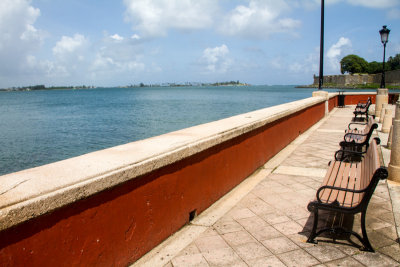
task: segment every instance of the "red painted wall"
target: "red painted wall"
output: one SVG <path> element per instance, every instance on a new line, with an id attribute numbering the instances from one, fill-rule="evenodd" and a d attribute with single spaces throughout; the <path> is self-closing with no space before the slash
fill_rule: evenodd
<path id="1" fill-rule="evenodd" d="M 328 104 L 328 110 L 331 111 L 332 111 L 334 107 L 338 106 L 338 97 L 333 97 L 329 99 Z"/>
<path id="2" fill-rule="evenodd" d="M 369 98 L 367 97 L 371 97 L 371 100 L 374 105 L 376 100 L 376 95 L 374 94 L 370 94 L 372 95 L 345 95 L 345 105 L 355 105 L 359 102 L 361 101 L 365 101 Z"/>
<path id="3" fill-rule="evenodd" d="M 325 104 L 321 103 L 314 106 L 209 149 L 178 162 L 100 193 L 14 227 L 0 232 L 0 266 L 125 266 L 132 263 L 183 226 L 189 221 L 189 213 L 195 209 L 199 214 L 247 177 L 293 140 L 324 116 Z"/>

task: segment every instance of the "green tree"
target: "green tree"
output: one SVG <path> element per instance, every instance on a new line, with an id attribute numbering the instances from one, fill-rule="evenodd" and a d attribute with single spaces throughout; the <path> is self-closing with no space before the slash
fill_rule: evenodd
<path id="1" fill-rule="evenodd" d="M 341 67 L 341 72 L 343 75 L 346 71 L 347 72 L 351 74 L 356 73 L 367 73 L 368 71 L 368 62 L 364 59 L 356 55 L 347 55 L 340 61 Z"/>
<path id="2" fill-rule="evenodd" d="M 387 64 L 390 70 L 393 70 L 400 69 L 400 54 L 396 54 L 394 57 L 390 56 L 388 60 Z M 386 70 L 386 66 L 385 64 L 385 68 Z"/>
<path id="3" fill-rule="evenodd" d="M 381 73 L 382 71 L 382 62 L 371 61 L 373 62 L 369 62 L 368 67 L 368 73 L 371 74 Z M 386 66 L 385 67 L 386 69 Z"/>

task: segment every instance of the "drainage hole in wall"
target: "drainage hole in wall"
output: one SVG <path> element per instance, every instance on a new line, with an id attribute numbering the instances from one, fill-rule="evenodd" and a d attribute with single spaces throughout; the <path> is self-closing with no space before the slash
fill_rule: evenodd
<path id="1" fill-rule="evenodd" d="M 189 222 L 193 220 L 197 215 L 197 210 L 196 209 L 192 211 L 189 213 Z"/>

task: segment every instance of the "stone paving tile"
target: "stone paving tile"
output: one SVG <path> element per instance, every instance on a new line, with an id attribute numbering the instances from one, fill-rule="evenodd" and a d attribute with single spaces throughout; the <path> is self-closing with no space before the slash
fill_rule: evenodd
<path id="1" fill-rule="evenodd" d="M 286 265 L 281 262 L 277 257 L 272 255 L 267 257 L 250 260 L 247 261 L 248 265 L 252 267 L 264 267 L 268 266 L 279 267 L 285 267 Z"/>
<path id="2" fill-rule="evenodd" d="M 251 192 L 244 196 L 242 200 L 239 201 L 236 205 L 237 208 L 246 208 L 248 204 L 252 203 L 253 201 L 257 201 L 258 197 Z M 255 186 L 257 187 L 260 186 L 259 184 Z M 227 214 L 223 215 L 226 216 L 227 216 Z"/>
<path id="3" fill-rule="evenodd" d="M 204 257 L 210 266 L 247 266 L 247 265 L 235 252 L 232 248 L 228 247 L 229 248 L 224 248 L 211 250 L 203 254 Z"/>
<path id="4" fill-rule="evenodd" d="M 360 253 L 359 247 L 357 247 L 353 244 L 355 243 L 347 242 L 341 241 L 343 242 L 337 242 L 333 244 L 330 245 L 332 245 L 339 249 L 341 251 L 350 256 Z"/>
<path id="5" fill-rule="evenodd" d="M 320 263 L 320 262 L 308 253 L 305 251 L 301 249 L 297 250 L 296 250 L 277 255 L 278 258 L 286 265 L 290 267 L 293 266 L 293 267 L 304 266 L 312 266 L 317 264 Z"/>
<path id="6" fill-rule="evenodd" d="M 324 264 L 327 266 L 330 267 L 342 266 L 351 267 L 361 267 L 365 266 L 351 257 L 348 257 L 340 259 Z"/>
<path id="7" fill-rule="evenodd" d="M 320 261 L 320 262 L 324 263 L 329 261 L 336 260 L 342 258 L 346 256 L 347 255 L 343 253 L 338 249 L 332 246 L 327 246 L 315 245 L 315 246 L 307 248 L 305 250 Z"/>
<path id="8" fill-rule="evenodd" d="M 393 224 L 388 223 L 378 218 L 372 216 L 368 216 L 368 212 L 367 214 L 366 221 L 366 226 L 367 228 L 372 230 L 376 230 L 388 227 L 393 226 Z"/>
<path id="9" fill-rule="evenodd" d="M 299 249 L 299 247 L 292 241 L 286 237 L 285 236 L 281 236 L 281 237 L 274 238 L 262 241 L 262 244 L 266 247 L 274 254 L 279 254 Z"/>
<path id="10" fill-rule="evenodd" d="M 204 232 L 200 235 L 200 238 L 210 236 L 214 236 L 218 235 L 218 232 L 213 228 L 211 227 L 209 228 Z"/>
<path id="11" fill-rule="evenodd" d="M 395 224 L 394 217 L 394 216 L 393 212 L 389 211 L 390 212 L 385 212 L 381 211 L 383 212 L 379 214 L 379 218 L 384 221 L 389 223 L 393 225 Z M 377 213 L 374 213 L 374 216 L 377 216 Z"/>
<path id="12" fill-rule="evenodd" d="M 383 266 L 399 266 L 399 262 L 397 262 L 390 258 L 378 252 L 372 253 L 366 252 L 362 252 L 353 256 L 356 260 L 367 266 L 372 266 L 376 267 Z"/>
<path id="13" fill-rule="evenodd" d="M 260 199 L 257 199 L 260 201 L 254 201 L 254 203 L 249 204 L 248 207 L 252 212 L 258 215 L 265 214 L 267 214 L 275 212 L 275 208 L 274 208 L 270 205 Z"/>
<path id="14" fill-rule="evenodd" d="M 237 220 L 239 224 L 241 224 L 248 232 L 252 233 L 257 232 L 264 229 L 264 228 L 268 226 L 268 224 L 258 216 L 253 216 L 255 217 L 246 218 Z"/>
<path id="15" fill-rule="evenodd" d="M 300 201 L 297 201 L 296 205 L 294 204 L 293 203 L 294 208 L 289 209 L 285 211 L 285 214 L 291 218 L 291 219 L 296 221 L 302 219 L 307 218 L 310 216 L 310 212 L 306 209 L 306 207 L 310 199 L 308 199 L 308 200 L 304 202 Z M 297 204 L 300 204 L 298 207 Z"/>
<path id="16" fill-rule="evenodd" d="M 314 246 L 315 245 L 311 243 L 307 243 L 306 241 L 308 237 L 309 232 L 305 232 L 307 233 L 298 234 L 288 235 L 285 236 L 287 237 L 298 246 L 302 248 L 305 248 Z"/>
<path id="17" fill-rule="evenodd" d="M 248 243 L 234 247 L 234 249 L 239 256 L 245 261 L 253 260 L 258 258 L 262 258 L 273 254 L 262 245 L 257 242 L 251 242 L 253 243 Z"/>
<path id="18" fill-rule="evenodd" d="M 246 208 L 233 208 L 228 214 L 228 216 L 230 216 L 234 219 L 236 220 L 239 219 L 247 218 L 256 216 L 250 209 Z"/>
<path id="19" fill-rule="evenodd" d="M 207 252 L 223 248 L 229 248 L 229 246 L 223 239 L 223 238 L 218 235 L 214 235 L 216 236 L 210 236 L 198 238 L 195 242 L 196 246 L 199 248 L 200 252 Z"/>
<path id="20" fill-rule="evenodd" d="M 375 231 L 378 233 L 393 240 L 396 240 L 398 238 L 396 229 L 394 225 L 389 227 L 379 229 Z"/>
<path id="21" fill-rule="evenodd" d="M 291 221 L 291 217 L 290 219 L 288 216 L 275 213 L 268 213 L 270 214 L 266 214 L 259 216 L 263 219 L 270 224 L 275 224 L 282 223 L 286 222 Z"/>
<path id="22" fill-rule="evenodd" d="M 379 249 L 379 248 L 388 246 L 397 243 L 392 239 L 388 238 L 380 233 L 376 231 L 368 231 L 368 237 L 370 241 L 373 245 L 375 249 Z"/>
<path id="23" fill-rule="evenodd" d="M 399 266 L 400 264 L 400 245 L 396 243 L 397 244 L 395 244 L 381 248 L 379 251 L 380 252 L 385 255 L 390 257 L 396 261 L 399 262 Z"/>
<path id="24" fill-rule="evenodd" d="M 189 245 L 177 255 L 180 256 L 184 256 L 189 255 L 198 254 L 202 253 L 200 251 L 195 244 L 196 243 L 193 243 Z"/>
<path id="25" fill-rule="evenodd" d="M 171 262 L 173 266 L 174 267 L 185 267 L 189 266 L 198 267 L 206 267 L 210 266 L 202 255 L 203 254 L 194 254 L 192 255 L 187 255 L 175 257 Z"/>
<path id="26" fill-rule="evenodd" d="M 282 223 L 276 224 L 274 224 L 273 227 L 279 231 L 284 234 L 289 235 L 301 232 L 303 230 L 303 226 L 294 221 L 291 221 Z"/>
<path id="27" fill-rule="evenodd" d="M 234 232 L 233 233 L 229 233 L 222 235 L 222 236 L 228 244 L 232 246 L 236 246 L 248 243 L 254 242 L 256 241 L 254 237 L 246 231 L 244 230 L 240 231 Z"/>
<path id="28" fill-rule="evenodd" d="M 268 239 L 276 237 L 283 236 L 282 233 L 281 233 L 271 226 L 266 226 L 259 230 L 251 233 L 258 241 L 262 241 Z"/>
<path id="29" fill-rule="evenodd" d="M 220 234 L 224 234 L 228 233 L 235 232 L 243 230 L 243 227 L 237 222 L 233 220 L 219 220 L 214 226 L 215 230 Z"/>

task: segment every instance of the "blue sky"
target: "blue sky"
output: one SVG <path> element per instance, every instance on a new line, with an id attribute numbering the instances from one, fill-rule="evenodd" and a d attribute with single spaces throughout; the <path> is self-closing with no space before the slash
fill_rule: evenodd
<path id="1" fill-rule="evenodd" d="M 211 82 L 237 80 L 254 84 L 310 84 L 313 80 L 313 73 L 318 75 L 320 18 L 320 0 L 111 0 L 0 0 L 0 84 L 0 88 L 41 84 L 48 86 L 69 85 L 119 86 L 142 83 L 156 83 Z M 381 61 L 383 50 L 378 31 L 386 24 L 391 31 L 387 48 L 387 57 L 400 53 L 400 0 L 325 0 L 325 25 L 324 74 L 340 74 L 340 58 L 349 54 L 356 54 L 370 61 Z"/>

